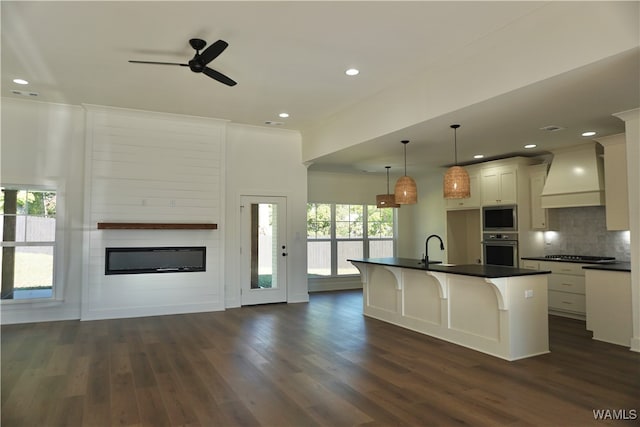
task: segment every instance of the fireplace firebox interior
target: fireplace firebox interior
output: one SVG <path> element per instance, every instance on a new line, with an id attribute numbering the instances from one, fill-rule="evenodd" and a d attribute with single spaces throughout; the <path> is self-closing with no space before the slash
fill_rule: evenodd
<path id="1" fill-rule="evenodd" d="M 124 274 L 157 273 L 196 272 L 206 271 L 206 247 L 129 247 L 121 248 L 106 248 L 105 265 L 105 275 Z"/>

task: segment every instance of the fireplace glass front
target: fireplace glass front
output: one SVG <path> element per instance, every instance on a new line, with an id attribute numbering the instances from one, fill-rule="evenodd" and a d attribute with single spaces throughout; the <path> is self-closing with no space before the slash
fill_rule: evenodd
<path id="1" fill-rule="evenodd" d="M 105 275 L 124 274 L 155 273 L 186 272 L 193 272 L 206 271 L 206 247 L 129 247 L 125 248 L 106 248 L 105 265 Z"/>

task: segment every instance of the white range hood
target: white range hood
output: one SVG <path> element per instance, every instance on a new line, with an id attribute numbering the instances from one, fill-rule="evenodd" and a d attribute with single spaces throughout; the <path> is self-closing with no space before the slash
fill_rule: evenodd
<path id="1" fill-rule="evenodd" d="M 604 183 L 603 150 L 601 146 L 593 141 L 582 145 L 557 150 L 553 152 L 553 158 L 541 197 L 541 208 L 556 208 L 594 206 L 605 205 Z"/>

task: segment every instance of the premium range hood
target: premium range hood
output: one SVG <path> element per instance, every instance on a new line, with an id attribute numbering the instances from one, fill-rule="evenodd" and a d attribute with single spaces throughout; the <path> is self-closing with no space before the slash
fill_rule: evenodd
<path id="1" fill-rule="evenodd" d="M 593 141 L 582 145 L 557 150 L 553 152 L 553 158 L 541 197 L 541 208 L 555 208 L 597 206 L 605 204 L 604 184 L 603 150 L 601 146 Z"/>

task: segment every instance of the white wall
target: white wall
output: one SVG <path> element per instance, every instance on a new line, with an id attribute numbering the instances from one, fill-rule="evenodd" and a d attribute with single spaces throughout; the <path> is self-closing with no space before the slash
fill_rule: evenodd
<path id="1" fill-rule="evenodd" d="M 195 117 L 94 106 L 87 106 L 86 150 L 85 163 L 85 252 L 81 318 L 85 320 L 224 310 L 224 275 L 223 222 L 225 121 Z M 206 246 L 206 271 L 115 275 L 105 275 L 105 247 L 184 247 L 189 246 Z M 219 230 L 97 230 L 98 222 L 183 223 L 214 223 L 219 225 Z"/>
<path id="2" fill-rule="evenodd" d="M 81 107 L 37 102 L 16 99 L 2 98 L 1 160 L 0 181 L 5 184 L 36 185 L 57 188 L 57 215 L 56 234 L 60 244 L 56 248 L 55 271 L 55 299 L 45 301 L 1 301 L 1 324 L 79 318 L 82 270 L 84 130 L 84 112 Z"/>
<path id="3" fill-rule="evenodd" d="M 437 234 L 446 242 L 446 222 L 445 201 L 443 197 L 443 178 L 444 170 L 439 170 L 426 175 L 414 177 L 418 188 L 418 204 L 401 208 L 399 223 L 400 227 L 400 233 L 398 251 L 398 256 L 403 257 L 420 259 L 425 251 L 425 239 L 432 234 Z M 446 252 L 441 252 L 432 240 L 430 247 L 430 259 L 446 261 Z"/>
<path id="4" fill-rule="evenodd" d="M 58 188 L 58 234 L 64 242 L 56 262 L 57 299 L 37 302 L 2 301 L 1 324 L 71 319 L 95 318 L 151 315 L 202 310 L 217 310 L 240 305 L 239 259 L 238 246 L 240 227 L 237 208 L 241 194 L 286 195 L 288 210 L 288 302 L 308 301 L 306 269 L 306 211 L 307 185 L 306 168 L 302 165 L 300 134 L 294 131 L 230 124 L 219 120 L 90 106 L 88 113 L 81 107 L 2 98 L 1 183 L 53 186 Z M 219 224 L 217 231 L 162 231 L 162 244 L 208 246 L 207 275 L 201 275 L 205 280 L 195 279 L 199 273 L 161 274 L 104 277 L 104 248 L 107 244 L 144 245 L 159 244 L 154 231 L 97 231 L 97 221 L 212 222 Z M 180 157 L 145 145 L 172 140 L 179 147 L 203 153 L 197 161 L 205 164 L 204 177 L 186 179 L 200 194 L 198 202 L 164 187 L 169 182 L 180 181 L 195 165 L 191 161 L 163 176 L 159 172 Z M 103 144 L 99 155 L 94 144 L 98 139 L 116 141 L 129 138 L 131 154 L 138 164 L 141 182 L 146 180 L 155 196 L 137 194 L 138 188 L 117 185 L 116 173 L 136 173 L 135 168 L 123 169 L 121 153 L 113 146 Z M 85 178 L 85 127 L 90 151 L 86 153 L 90 163 Z M 194 149 L 204 138 L 211 147 Z M 83 307 L 81 297 L 83 286 L 85 290 Z M 83 260 L 87 262 L 83 275 Z M 203 178 L 207 185 L 198 183 Z"/>
<path id="5" fill-rule="evenodd" d="M 301 138 L 299 132 L 235 124 L 229 124 L 227 128 L 227 140 L 226 161 L 227 165 L 226 186 L 226 230 L 225 255 L 226 279 L 225 283 L 226 307 L 240 307 L 240 197 L 244 195 L 283 196 L 287 198 L 287 245 L 288 250 L 287 265 L 288 278 L 287 302 L 304 302 L 308 300 L 306 262 L 306 214 L 307 192 L 307 171 L 301 160 Z"/>
<path id="6" fill-rule="evenodd" d="M 310 170 L 308 174 L 308 196 L 309 202 L 322 203 L 351 203 L 376 204 L 376 194 L 385 194 L 387 189 L 386 182 L 386 175 L 363 173 L 359 174 L 316 171 Z M 390 192 L 393 193 L 395 181 L 398 177 L 390 176 Z"/>

